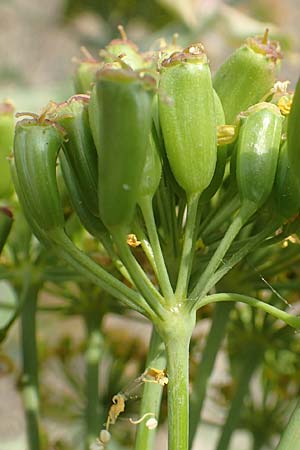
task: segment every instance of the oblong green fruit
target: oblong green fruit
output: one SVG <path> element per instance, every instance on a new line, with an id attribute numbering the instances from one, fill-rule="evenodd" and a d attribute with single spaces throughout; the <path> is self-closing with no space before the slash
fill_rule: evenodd
<path id="1" fill-rule="evenodd" d="M 106 231 L 104 226 L 102 222 L 99 217 L 95 216 L 90 210 L 87 205 L 86 201 L 86 197 L 82 191 L 77 178 L 76 174 L 74 173 L 74 169 L 63 152 L 61 152 L 59 156 L 60 163 L 63 176 L 70 198 L 73 207 L 80 221 L 86 230 L 92 235 L 98 238 L 103 235 Z"/>
<path id="2" fill-rule="evenodd" d="M 139 187 L 146 158 L 147 147 L 152 120 L 151 116 L 153 89 L 149 89 L 149 82 L 152 87 L 156 82 L 147 76 L 143 77 L 133 71 L 121 69 L 105 69 L 99 73 L 95 88 L 91 95 L 91 106 L 89 112 L 91 127 L 98 154 L 98 186 L 99 214 L 106 227 L 117 227 L 128 226 L 132 220 L 138 197 Z"/>
<path id="3" fill-rule="evenodd" d="M 279 44 L 275 41 L 269 41 L 267 34 L 263 37 L 249 38 L 244 45 L 235 51 L 219 68 L 213 78 L 213 85 L 222 103 L 225 115 L 226 124 L 233 124 L 241 111 L 245 111 L 251 106 L 263 100 L 264 96 L 271 90 L 276 80 L 276 75 L 279 65 L 279 60 L 281 57 Z"/>
<path id="4" fill-rule="evenodd" d="M 0 198 L 9 198 L 13 192 L 13 183 L 11 177 L 9 164 L 8 157 L 13 149 L 14 130 L 15 126 L 14 115 L 14 107 L 10 101 L 6 101 L 0 104 Z"/>
<path id="5" fill-rule="evenodd" d="M 97 166 L 98 162 L 97 153 L 89 123 L 88 110 L 89 96 L 83 95 L 75 95 L 66 102 L 58 105 L 56 109 L 56 121 L 63 127 L 67 134 L 62 147 L 67 159 L 73 170 L 74 175 L 81 190 L 85 204 L 93 214 L 98 215 L 98 168 Z"/>
<path id="6" fill-rule="evenodd" d="M 174 54 L 162 63 L 162 67 L 159 85 L 159 116 L 168 159 L 175 178 L 180 186 L 186 191 L 187 195 L 198 193 L 199 195 L 209 185 L 214 173 L 217 155 L 217 147 L 216 124 L 213 90 L 210 71 L 206 56 L 201 45 L 196 45 L 190 47 L 182 52 Z"/>
<path id="7" fill-rule="evenodd" d="M 159 185 L 161 177 L 162 171 L 162 167 L 161 160 L 157 146 L 156 136 L 155 135 L 156 131 L 153 124 L 152 130 L 149 134 L 148 143 L 146 153 L 146 157 L 143 169 L 141 180 L 139 187 L 139 198 L 148 196 L 152 198 L 154 195 Z"/>
<path id="8" fill-rule="evenodd" d="M 238 188 L 241 199 L 242 205 L 249 204 L 256 210 L 261 207 L 267 199 L 273 188 L 278 160 L 279 150 L 281 142 L 281 135 L 283 118 L 280 113 L 279 109 L 274 105 L 269 103 L 261 103 L 249 108 L 242 122 L 237 143 L 236 167 Z"/>
<path id="9" fill-rule="evenodd" d="M 289 218 L 298 212 L 300 208 L 300 188 L 289 159 L 287 148 L 287 142 L 284 143 L 281 147 L 278 162 L 274 186 L 273 195 L 275 205 L 276 209 L 280 215 L 287 219 Z"/>
<path id="10" fill-rule="evenodd" d="M 26 217 L 31 216 L 34 222 L 44 231 L 50 231 L 64 226 L 64 219 L 63 210 L 56 180 L 56 162 L 59 150 L 62 144 L 63 136 L 57 127 L 47 121 L 42 123 L 37 120 L 23 120 L 17 124 L 15 133 L 14 150 L 15 173 L 18 181 L 18 188 L 17 193 L 21 191 L 20 203 L 26 212 Z"/>

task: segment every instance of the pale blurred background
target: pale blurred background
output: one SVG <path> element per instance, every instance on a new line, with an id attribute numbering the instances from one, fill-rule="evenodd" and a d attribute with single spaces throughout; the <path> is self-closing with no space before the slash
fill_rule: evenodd
<path id="1" fill-rule="evenodd" d="M 235 0 L 228 1 L 215 0 L 50 0 L 0 0 L 0 98 L 12 97 L 18 108 L 40 109 L 50 97 L 54 100 L 60 100 L 72 94 L 71 82 L 74 65 L 71 60 L 73 56 L 79 56 L 79 46 L 84 45 L 96 56 L 97 50 L 118 34 L 116 25 L 121 24 L 125 26 L 128 36 L 139 44 L 142 50 L 146 49 L 157 39 L 163 36 L 170 37 L 175 32 L 179 33 L 179 42 L 184 44 L 199 40 L 204 42 L 213 70 L 217 67 L 236 46 L 242 43 L 245 37 L 263 32 L 267 25 L 270 29 L 271 37 L 280 39 L 284 52 L 283 70 L 280 76 L 284 79 L 288 78 L 294 83 L 298 76 L 300 57 L 300 41 L 299 37 L 300 9 L 299 0 Z"/>
<path id="2" fill-rule="evenodd" d="M 72 57 L 80 56 L 79 47 L 84 45 L 96 56 L 98 50 L 118 35 L 117 25 L 124 25 L 129 38 L 137 42 L 141 49 L 145 50 L 161 37 L 171 38 L 174 32 L 179 32 L 179 41 L 183 45 L 201 40 L 206 48 L 213 70 L 248 36 L 262 33 L 268 26 L 272 38 L 277 38 L 281 41 L 284 57 L 280 80 L 290 79 L 293 87 L 298 78 L 300 65 L 300 5 L 299 0 L 242 0 L 223 1 L 218 0 L 35 0 L 0 0 L 0 99 L 10 98 L 14 101 L 17 111 L 39 111 L 50 100 L 61 101 L 72 95 L 72 79 L 74 68 Z M 25 450 L 24 423 L 21 402 L 17 392 L 15 375 L 6 377 L 3 373 L 0 379 L 0 450 Z M 40 318 L 41 322 L 45 321 L 40 338 L 48 343 L 48 337 L 58 338 L 62 330 L 45 316 Z M 17 338 L 15 333 L 4 344 L 3 349 L 18 366 Z M 63 322 L 63 332 L 72 334 L 76 330 L 76 339 L 80 338 L 80 323 L 71 319 Z M 214 429 L 207 427 L 200 433 L 207 450 L 216 438 Z M 233 444 L 232 449 L 247 449 L 247 440 L 242 433 Z M 224 374 L 224 362 L 221 358 L 217 366 Z M 139 333 L 139 327 L 133 326 L 130 332 Z M 73 433 L 68 424 L 65 432 Z M 221 376 L 216 369 L 214 377 Z M 165 439 L 163 429 L 160 436 Z"/>

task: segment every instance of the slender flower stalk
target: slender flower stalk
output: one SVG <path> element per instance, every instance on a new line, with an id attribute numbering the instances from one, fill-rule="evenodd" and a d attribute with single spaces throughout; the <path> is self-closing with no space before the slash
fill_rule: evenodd
<path id="1" fill-rule="evenodd" d="M 25 413 L 28 447 L 31 450 L 41 450 L 40 406 L 39 396 L 38 367 L 37 341 L 36 330 L 36 317 L 37 299 L 39 287 L 33 283 L 29 272 L 24 277 L 24 283 L 20 295 L 20 300 L 23 306 L 21 312 L 21 333 L 22 361 L 23 361 L 21 385 L 22 395 Z"/>
<path id="2" fill-rule="evenodd" d="M 85 378 L 86 384 L 86 406 L 85 410 L 86 426 L 86 450 L 90 450 L 90 445 L 95 441 L 101 427 L 100 420 L 100 409 L 99 386 L 99 367 L 103 354 L 104 340 L 100 330 L 101 320 L 96 312 L 92 312 L 85 317 L 87 337 L 85 354 L 86 368 L 86 374 Z"/>

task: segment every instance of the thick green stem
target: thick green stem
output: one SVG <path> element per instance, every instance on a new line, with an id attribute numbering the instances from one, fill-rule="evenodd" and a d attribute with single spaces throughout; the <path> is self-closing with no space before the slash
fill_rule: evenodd
<path id="1" fill-rule="evenodd" d="M 248 391 L 250 381 L 261 359 L 262 354 L 255 346 L 251 350 L 246 352 L 247 356 L 242 359 L 242 364 L 237 386 L 230 407 L 227 418 L 223 427 L 222 432 L 216 450 L 227 450 L 233 433 L 239 423 L 244 399 Z"/>
<path id="2" fill-rule="evenodd" d="M 40 438 L 39 409 L 38 374 L 38 360 L 36 334 L 36 316 L 37 298 L 39 287 L 31 283 L 30 276 L 28 272 L 21 294 L 20 300 L 23 305 L 21 312 L 21 334 L 22 362 L 23 366 L 22 371 L 22 380 L 21 385 L 23 401 L 25 412 L 26 426 L 28 446 L 29 450 L 40 450 L 41 446 Z"/>
<path id="3" fill-rule="evenodd" d="M 187 294 L 193 258 L 195 238 L 195 226 L 197 217 L 197 213 L 199 200 L 199 194 L 194 194 L 189 197 L 187 202 L 188 206 L 187 215 L 187 219 L 185 227 L 184 239 L 181 257 L 178 277 L 175 295 L 178 300 L 186 298 Z"/>
<path id="4" fill-rule="evenodd" d="M 282 436 L 279 444 L 275 450 L 300 450 L 300 401 L 298 401 L 296 407 Z"/>
<path id="5" fill-rule="evenodd" d="M 192 448 L 193 442 L 199 423 L 202 408 L 206 393 L 207 383 L 212 372 L 217 354 L 220 348 L 220 345 L 224 337 L 227 324 L 230 312 L 232 309 L 233 305 L 220 304 L 215 307 L 210 330 L 202 356 L 201 361 L 196 370 L 190 402 L 190 432 L 189 441 L 190 449 Z"/>
<path id="6" fill-rule="evenodd" d="M 152 248 L 156 266 L 157 270 L 157 275 L 160 287 L 167 304 L 173 303 L 174 295 L 165 263 L 161 248 L 154 216 L 153 212 L 152 201 L 151 197 L 147 196 L 142 198 L 139 203 L 140 207 L 142 211 L 146 226 Z"/>
<path id="7" fill-rule="evenodd" d="M 159 415 L 163 388 L 160 384 L 150 383 L 145 383 L 143 391 L 140 413 L 141 418 L 144 414 L 151 413 L 158 420 Z M 165 369 L 167 364 L 166 360 L 165 347 L 161 339 L 154 328 L 153 330 L 148 355 L 146 366 L 148 368 L 153 368 L 161 370 Z M 156 434 L 156 430 L 149 430 L 146 425 L 146 421 L 143 421 L 138 427 L 135 445 L 135 450 L 152 450 L 154 447 L 154 443 Z"/>
<path id="8" fill-rule="evenodd" d="M 86 406 L 85 410 L 86 436 L 86 449 L 89 450 L 90 446 L 95 440 L 101 428 L 100 417 L 99 385 L 99 366 L 103 353 L 104 340 L 100 328 L 101 318 L 95 313 L 90 312 L 85 318 L 87 338 L 85 355 L 86 367 L 86 374 L 85 378 L 86 382 Z"/>
<path id="9" fill-rule="evenodd" d="M 168 450 L 188 450 L 189 420 L 189 346 L 191 337 L 195 322 L 195 314 L 186 314 L 180 310 L 182 306 L 178 305 L 166 322 L 161 334 L 165 343 L 167 358 L 167 369 L 169 381 L 168 386 Z"/>

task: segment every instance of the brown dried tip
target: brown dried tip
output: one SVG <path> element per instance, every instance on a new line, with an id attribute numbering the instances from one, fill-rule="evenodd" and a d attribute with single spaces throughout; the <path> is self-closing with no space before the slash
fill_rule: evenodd
<path id="1" fill-rule="evenodd" d="M 256 52 L 264 55 L 275 63 L 277 60 L 282 59 L 283 56 L 281 52 L 280 45 L 278 41 L 269 39 L 269 30 L 267 27 L 263 36 L 250 37 L 246 41 L 246 45 Z"/>
<path id="2" fill-rule="evenodd" d="M 208 61 L 205 51 L 204 46 L 200 43 L 195 43 L 197 44 L 192 44 L 187 47 L 181 51 L 176 52 L 172 53 L 169 57 L 162 61 L 162 66 L 165 67 L 187 62 L 196 63 L 207 63 Z"/>

